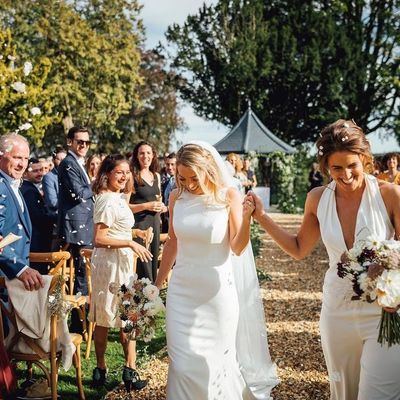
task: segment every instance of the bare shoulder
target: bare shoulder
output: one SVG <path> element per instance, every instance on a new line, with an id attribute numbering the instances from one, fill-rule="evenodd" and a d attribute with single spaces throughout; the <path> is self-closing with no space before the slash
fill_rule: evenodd
<path id="1" fill-rule="evenodd" d="M 317 212 L 318 205 L 322 195 L 325 190 L 331 190 L 326 186 L 318 186 L 320 187 L 313 188 L 307 195 L 305 209 L 306 207 L 306 210 L 310 211 L 316 214 Z"/>
<path id="2" fill-rule="evenodd" d="M 390 204 L 394 203 L 399 204 L 400 196 L 400 185 L 398 185 L 380 180 L 378 180 L 378 183 L 381 194 L 385 204 Z"/>
<path id="3" fill-rule="evenodd" d="M 226 195 L 226 199 L 230 205 L 233 202 L 241 202 L 241 196 L 238 190 L 232 187 L 231 187 L 227 189 Z"/>
<path id="4" fill-rule="evenodd" d="M 178 195 L 178 189 L 177 188 L 173 189 L 170 193 L 169 202 L 169 204 L 173 203 L 171 204 L 175 203 L 176 199 Z"/>

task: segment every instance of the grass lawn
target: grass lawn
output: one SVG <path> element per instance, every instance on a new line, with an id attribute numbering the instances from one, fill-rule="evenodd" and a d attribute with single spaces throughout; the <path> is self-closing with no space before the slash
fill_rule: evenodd
<path id="1" fill-rule="evenodd" d="M 91 388 L 91 383 L 92 371 L 96 365 L 96 360 L 93 341 L 92 344 L 90 358 L 85 361 L 84 356 L 86 349 L 86 342 L 83 342 L 81 347 L 82 367 L 82 377 L 86 400 L 98 400 L 103 398 L 105 394 L 116 386 L 122 382 L 122 369 L 124 364 L 124 360 L 122 347 L 119 341 L 119 329 L 110 329 L 109 334 L 106 355 L 108 370 L 108 379 L 106 388 L 97 389 Z M 155 338 L 149 343 L 137 341 L 137 364 L 140 366 L 149 361 L 153 356 L 163 352 L 166 346 L 165 327 L 165 321 L 164 316 L 158 318 Z M 58 386 L 58 392 L 62 400 L 76 400 L 78 395 L 75 374 L 75 368 L 72 366 L 68 372 L 64 371 L 61 367 L 60 372 Z M 17 372 L 20 383 L 25 380 L 23 363 L 19 363 Z M 38 374 L 34 377 L 40 377 L 41 371 L 36 368 L 34 371 Z"/>

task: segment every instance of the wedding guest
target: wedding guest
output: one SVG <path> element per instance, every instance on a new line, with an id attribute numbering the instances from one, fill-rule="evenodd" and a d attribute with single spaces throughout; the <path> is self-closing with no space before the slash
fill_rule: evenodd
<path id="1" fill-rule="evenodd" d="M 245 193 L 245 189 L 249 182 L 248 181 L 247 174 L 244 172 L 243 167 L 243 162 L 242 160 L 238 155 L 236 160 L 235 167 L 235 178 L 237 178 L 240 183 L 240 192 L 243 196 Z"/>
<path id="2" fill-rule="evenodd" d="M 130 207 L 135 216 L 135 223 L 134 228 L 145 230 L 152 226 L 154 237 L 151 243 L 150 248 L 153 258 L 149 261 L 144 261 L 138 260 L 137 265 L 137 273 L 140 278 L 146 277 L 154 283 L 157 273 L 159 248 L 160 242 L 160 213 L 168 210 L 161 200 L 160 176 L 158 172 L 158 160 L 156 151 L 153 145 L 145 141 L 141 141 L 134 148 L 131 160 L 131 169 L 133 174 L 134 188 L 133 192 L 130 198 Z M 139 243 L 144 245 L 143 238 L 134 238 Z"/>
<path id="3" fill-rule="evenodd" d="M 376 179 L 370 172 L 374 166 L 369 143 L 364 134 L 363 130 L 352 121 L 340 119 L 322 130 L 321 135 L 317 142 L 318 160 L 321 171 L 332 179 L 329 185 L 315 188 L 309 192 L 306 202 L 303 221 L 297 234 L 292 234 L 279 227 L 264 211 L 261 199 L 251 192 L 246 196 L 255 202 L 256 209 L 253 216 L 284 251 L 296 259 L 302 259 L 311 252 L 321 236 L 329 256 L 329 268 L 325 275 L 322 306 L 320 321 L 321 342 L 327 366 L 330 382 L 331 400 L 398 400 L 400 391 L 400 345 L 383 346 L 377 342 L 381 309 L 377 304 L 350 300 L 353 294 L 352 281 L 339 278 L 337 271 L 337 265 L 345 251 L 352 248 L 355 242 L 372 236 L 379 240 L 398 238 L 400 233 L 400 187 Z M 391 313 L 397 310 L 386 309 Z"/>
<path id="4" fill-rule="evenodd" d="M 377 177 L 377 176 L 383 172 L 384 168 L 382 168 L 382 163 L 380 159 L 375 157 L 373 163 L 373 170 L 372 174 Z"/>
<path id="5" fill-rule="evenodd" d="M 377 178 L 385 181 L 388 182 L 396 184 L 400 184 L 400 171 L 398 170 L 399 158 L 399 154 L 397 153 L 386 153 L 382 161 L 382 164 L 387 167 L 387 170 L 379 174 L 378 174 Z"/>
<path id="6" fill-rule="evenodd" d="M 34 269 L 29 267 L 29 255 L 32 230 L 31 222 L 27 208 L 19 189 L 23 175 L 28 165 L 29 155 L 30 154 L 28 141 L 22 136 L 18 134 L 11 133 L 0 137 L 0 236 L 5 237 L 11 233 L 22 237 L 11 245 L 13 246 L 6 246 L 0 254 L 0 270 L 10 279 L 17 279 L 21 280 L 27 290 L 37 290 L 41 287 L 44 287 L 44 282 L 39 272 Z"/>
<path id="7" fill-rule="evenodd" d="M 80 249 L 92 246 L 93 234 L 93 204 L 94 206 L 93 193 L 91 187 L 91 181 L 84 167 L 85 157 L 89 149 L 91 142 L 90 138 L 91 132 L 89 128 L 74 126 L 68 131 L 67 138 L 68 154 L 60 164 L 58 170 L 59 186 L 58 207 L 58 230 L 60 239 L 62 239 L 69 245 L 68 250 L 73 257 L 75 273 L 74 292 L 79 292 L 83 295 L 87 295 L 88 291 L 87 287 L 85 263 L 80 253 Z M 83 329 L 78 315 L 73 308 L 71 316 L 71 331 L 80 333 Z"/>
<path id="8" fill-rule="evenodd" d="M 107 377 L 107 370 L 105 356 L 109 328 L 120 328 L 120 338 L 125 357 L 125 365 L 123 369 L 122 378 L 128 390 L 132 389 L 139 390 L 146 386 L 147 381 L 140 378 L 136 370 L 136 342 L 130 340 L 122 328 L 122 322 L 117 315 L 117 299 L 109 290 L 109 284 L 114 282 L 120 285 L 129 283 L 133 275 L 134 252 L 145 262 L 151 260 L 151 253 L 144 247 L 133 241 L 131 231 L 134 224 L 134 217 L 128 205 L 128 194 L 132 191 L 129 187 L 131 174 L 128 160 L 120 155 L 109 155 L 102 162 L 96 178 L 93 184 L 93 192 L 97 194 L 94 209 L 94 249 L 92 257 L 92 288 L 90 312 L 89 319 L 96 323 L 94 337 L 97 365 L 93 372 L 92 384 L 96 387 L 103 386 Z"/>
<path id="9" fill-rule="evenodd" d="M 94 181 L 98 172 L 100 165 L 102 161 L 100 155 L 96 154 L 92 154 L 87 160 L 85 164 L 85 168 L 89 177 L 91 181 Z"/>
<path id="10" fill-rule="evenodd" d="M 255 172 L 251 169 L 250 164 L 250 159 L 246 157 L 245 157 L 243 161 L 243 171 L 247 178 L 247 184 L 245 187 L 245 193 L 246 193 L 253 188 L 257 186 L 257 180 Z"/>
<path id="11" fill-rule="evenodd" d="M 238 335 L 238 329 L 245 325 L 239 310 L 243 311 L 235 284 L 258 290 L 258 283 L 247 285 L 237 281 L 234 273 L 232 252 L 240 256 L 248 247 L 250 231 L 250 219 L 254 208 L 252 202 L 246 202 L 242 208 L 242 200 L 238 191 L 231 186 L 231 178 L 222 159 L 213 147 L 203 142 L 194 142 L 181 147 L 177 154 L 177 189 L 171 193 L 169 201 L 170 225 L 156 284 L 160 288 L 167 277 L 176 259 L 168 289 L 166 318 L 169 367 L 167 389 L 167 400 L 247 399 L 254 398 L 250 393 L 258 384 L 259 396 L 267 400 L 273 385 L 273 373 L 265 372 L 264 363 L 272 367 L 265 341 L 265 324 L 260 306 L 260 318 L 253 320 L 245 331 L 255 333 L 255 338 L 245 340 L 244 353 L 253 357 L 250 361 L 257 372 L 248 380 L 243 379 L 248 369 L 237 354 L 237 345 L 242 343 L 242 335 Z M 260 365 L 257 359 L 259 352 L 253 350 L 250 345 L 262 343 L 260 351 L 265 357 Z M 253 272 L 256 280 L 254 260 L 251 256 L 250 270 L 242 271 L 246 277 Z M 257 302 L 253 302 L 251 296 L 244 296 L 253 309 L 257 308 Z M 256 386 L 250 381 L 262 370 Z M 244 269 L 235 264 L 239 273 Z"/>
<path id="12" fill-rule="evenodd" d="M 308 190 L 309 191 L 316 187 L 322 186 L 323 182 L 323 176 L 319 170 L 319 166 L 318 163 L 313 162 L 311 166 L 308 179 L 310 184 Z"/>
<path id="13" fill-rule="evenodd" d="M 43 176 L 47 174 L 50 170 L 50 167 L 49 162 L 48 162 L 46 157 L 42 157 L 38 159 L 41 164 L 42 164 L 43 170 Z"/>
<path id="14" fill-rule="evenodd" d="M 58 174 L 58 168 L 61 162 L 66 156 L 66 151 L 61 148 L 55 150 L 52 157 L 54 166 L 48 174 L 44 175 L 42 181 L 42 185 L 44 197 L 44 201 L 49 210 L 53 212 L 58 213 L 58 195 L 59 191 Z"/>
<path id="15" fill-rule="evenodd" d="M 44 170 L 43 165 L 38 159 L 32 158 L 29 161 L 28 167 L 24 175 L 24 180 L 21 188 L 21 192 L 25 201 L 28 210 L 32 225 L 32 232 L 30 248 L 30 252 L 50 252 L 52 247 L 53 233 L 54 226 L 57 220 L 57 214 L 49 210 L 46 206 L 44 200 L 42 188 L 42 182 Z M 36 269 L 42 274 L 48 274 L 48 265 L 44 263 L 32 263 L 31 266 Z"/>

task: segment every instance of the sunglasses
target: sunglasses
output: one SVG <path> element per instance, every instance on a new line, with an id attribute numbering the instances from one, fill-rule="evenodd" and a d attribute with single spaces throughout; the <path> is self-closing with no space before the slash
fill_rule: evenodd
<path id="1" fill-rule="evenodd" d="M 87 141 L 83 140 L 74 139 L 76 143 L 80 146 L 90 146 L 92 143 L 92 141 L 88 140 Z"/>

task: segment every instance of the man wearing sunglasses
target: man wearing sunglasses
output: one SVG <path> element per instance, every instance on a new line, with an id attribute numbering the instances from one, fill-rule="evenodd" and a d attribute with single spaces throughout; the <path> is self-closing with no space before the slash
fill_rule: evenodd
<path id="1" fill-rule="evenodd" d="M 92 247 L 93 233 L 93 210 L 94 202 L 90 179 L 87 174 L 85 168 L 85 157 L 89 149 L 91 142 L 90 140 L 91 132 L 90 128 L 75 126 L 68 131 L 67 138 L 68 153 L 64 160 L 60 164 L 58 172 L 59 187 L 58 202 L 58 230 L 59 236 L 65 243 L 69 244 L 68 250 L 73 257 L 75 272 L 74 294 L 80 292 L 83 296 L 88 294 L 84 261 L 80 253 L 81 248 Z M 70 330 L 79 333 L 83 330 L 77 314 L 73 313 Z"/>

